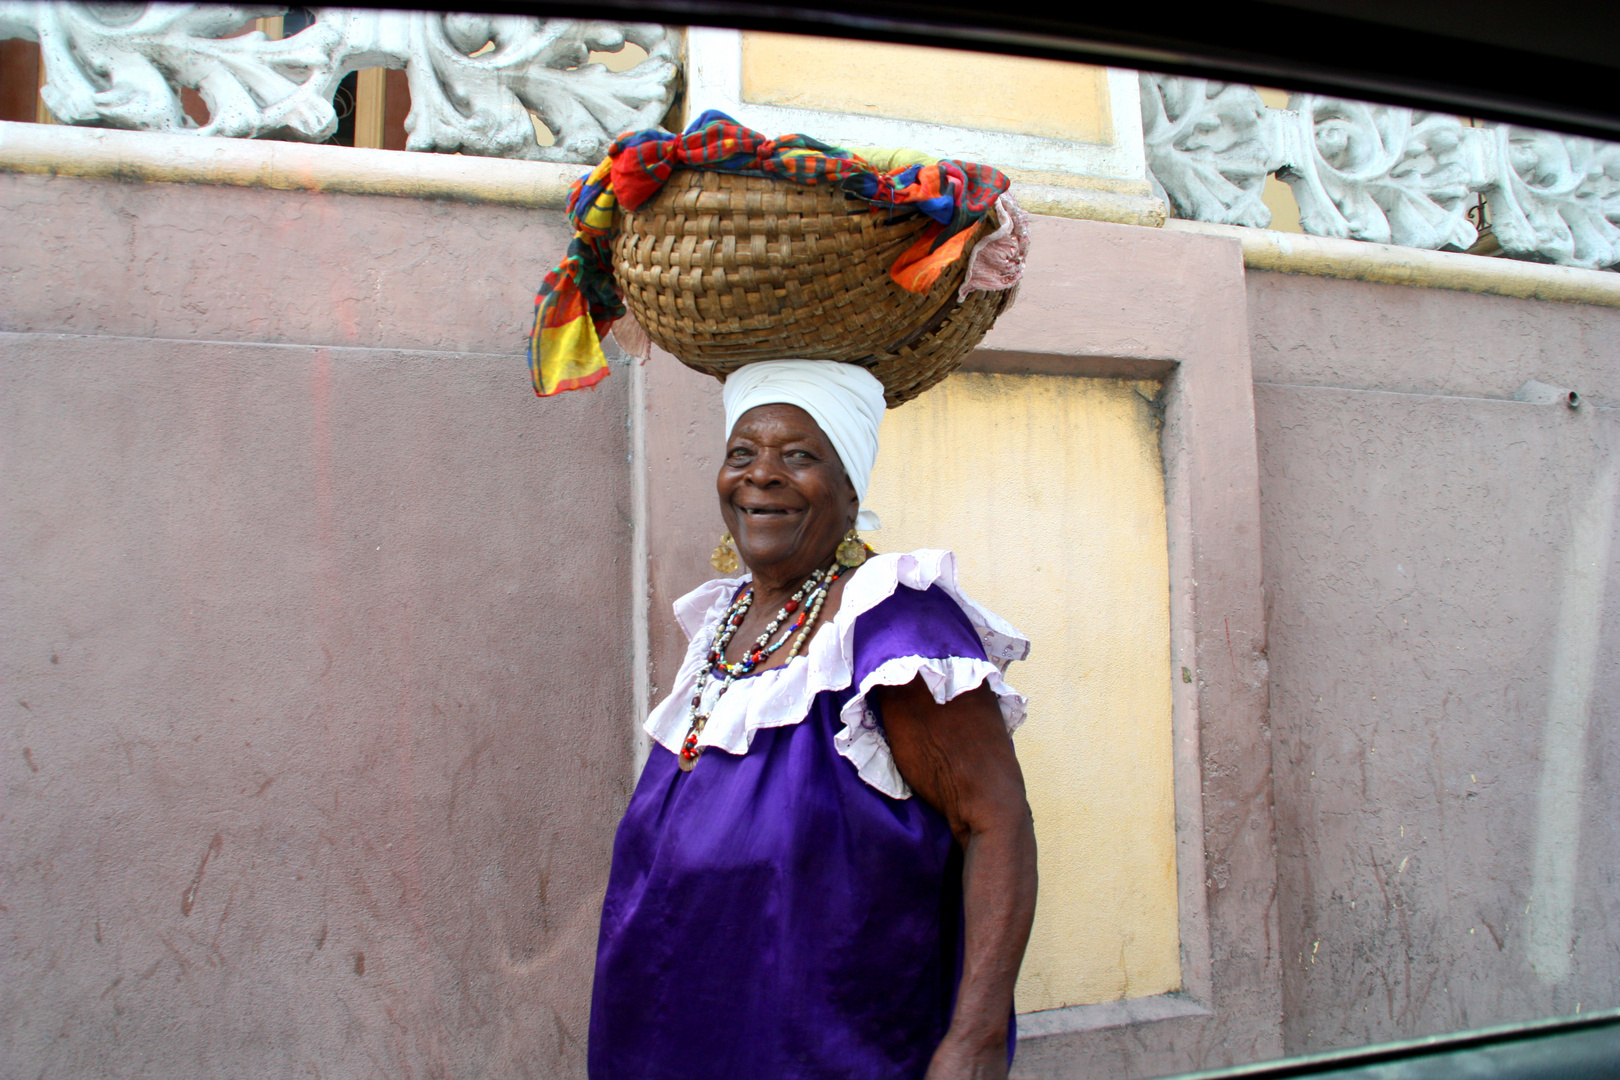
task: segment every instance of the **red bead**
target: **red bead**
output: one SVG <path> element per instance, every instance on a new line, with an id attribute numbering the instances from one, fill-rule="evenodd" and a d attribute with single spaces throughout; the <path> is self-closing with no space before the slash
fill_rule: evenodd
<path id="1" fill-rule="evenodd" d="M 784 607 L 784 611 L 788 613 L 793 613 L 799 608 L 799 601 L 790 599 Z"/>

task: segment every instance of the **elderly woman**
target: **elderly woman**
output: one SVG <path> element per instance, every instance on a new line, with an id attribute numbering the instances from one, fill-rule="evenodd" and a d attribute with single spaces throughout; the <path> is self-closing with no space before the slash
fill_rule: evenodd
<path id="1" fill-rule="evenodd" d="M 1034 830 L 1009 732 L 1023 716 L 1024 700 L 1001 679 L 1006 663 L 1026 655 L 1027 641 L 961 593 L 949 552 L 872 555 L 855 530 L 874 521 L 860 506 L 875 459 L 884 388 L 865 368 L 824 361 L 775 361 L 746 365 L 723 388 L 728 440 L 717 483 L 721 515 L 746 575 L 711 581 L 676 602 L 675 614 L 692 642 L 672 692 L 646 722 L 655 745 L 618 830 L 602 917 L 590 1031 L 589 1068 L 593 1080 L 957 1080 L 1005 1076 L 1011 1059 L 1013 987 L 1030 928 L 1036 893 Z"/>

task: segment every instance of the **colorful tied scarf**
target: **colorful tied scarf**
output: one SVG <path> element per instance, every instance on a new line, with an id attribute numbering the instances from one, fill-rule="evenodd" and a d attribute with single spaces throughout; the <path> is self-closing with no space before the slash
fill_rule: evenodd
<path id="1" fill-rule="evenodd" d="M 961 255 L 974 227 L 1009 187 L 1008 178 L 990 166 L 952 160 L 910 164 L 884 172 L 855 154 L 798 134 L 771 140 L 717 111 L 704 112 L 681 136 L 650 130 L 623 135 L 610 147 L 607 157 L 571 188 L 566 211 L 576 230 L 563 263 L 545 276 L 536 298 L 536 314 L 529 347 L 529 364 L 537 396 L 546 396 L 593 385 L 609 374 L 600 339 L 626 311 L 613 277 L 611 247 L 620 209 L 633 211 L 657 193 L 677 167 L 777 177 L 803 184 L 835 184 L 848 194 L 867 200 L 876 214 L 904 205 L 933 219 L 912 246 L 898 257 L 889 273 L 895 282 L 912 293 L 925 293 Z"/>

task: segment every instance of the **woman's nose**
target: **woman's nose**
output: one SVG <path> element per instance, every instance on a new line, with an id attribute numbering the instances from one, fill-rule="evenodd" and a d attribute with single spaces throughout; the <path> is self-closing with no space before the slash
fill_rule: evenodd
<path id="1" fill-rule="evenodd" d="M 745 479 L 756 486 L 764 487 L 783 482 L 780 456 L 767 451 L 756 455 L 745 472 Z"/>

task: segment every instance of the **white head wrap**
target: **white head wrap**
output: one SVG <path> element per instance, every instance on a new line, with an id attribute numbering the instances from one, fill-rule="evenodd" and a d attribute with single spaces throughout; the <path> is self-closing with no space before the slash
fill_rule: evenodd
<path id="1" fill-rule="evenodd" d="M 727 439 L 744 412 L 765 404 L 792 404 L 806 411 L 831 441 L 860 500 L 864 502 L 877 453 L 879 427 L 885 408 L 883 384 L 865 368 L 834 361 L 786 359 L 751 363 L 728 375 L 723 387 Z M 857 528 L 870 531 L 881 527 L 876 514 L 862 507 L 856 521 Z"/>

